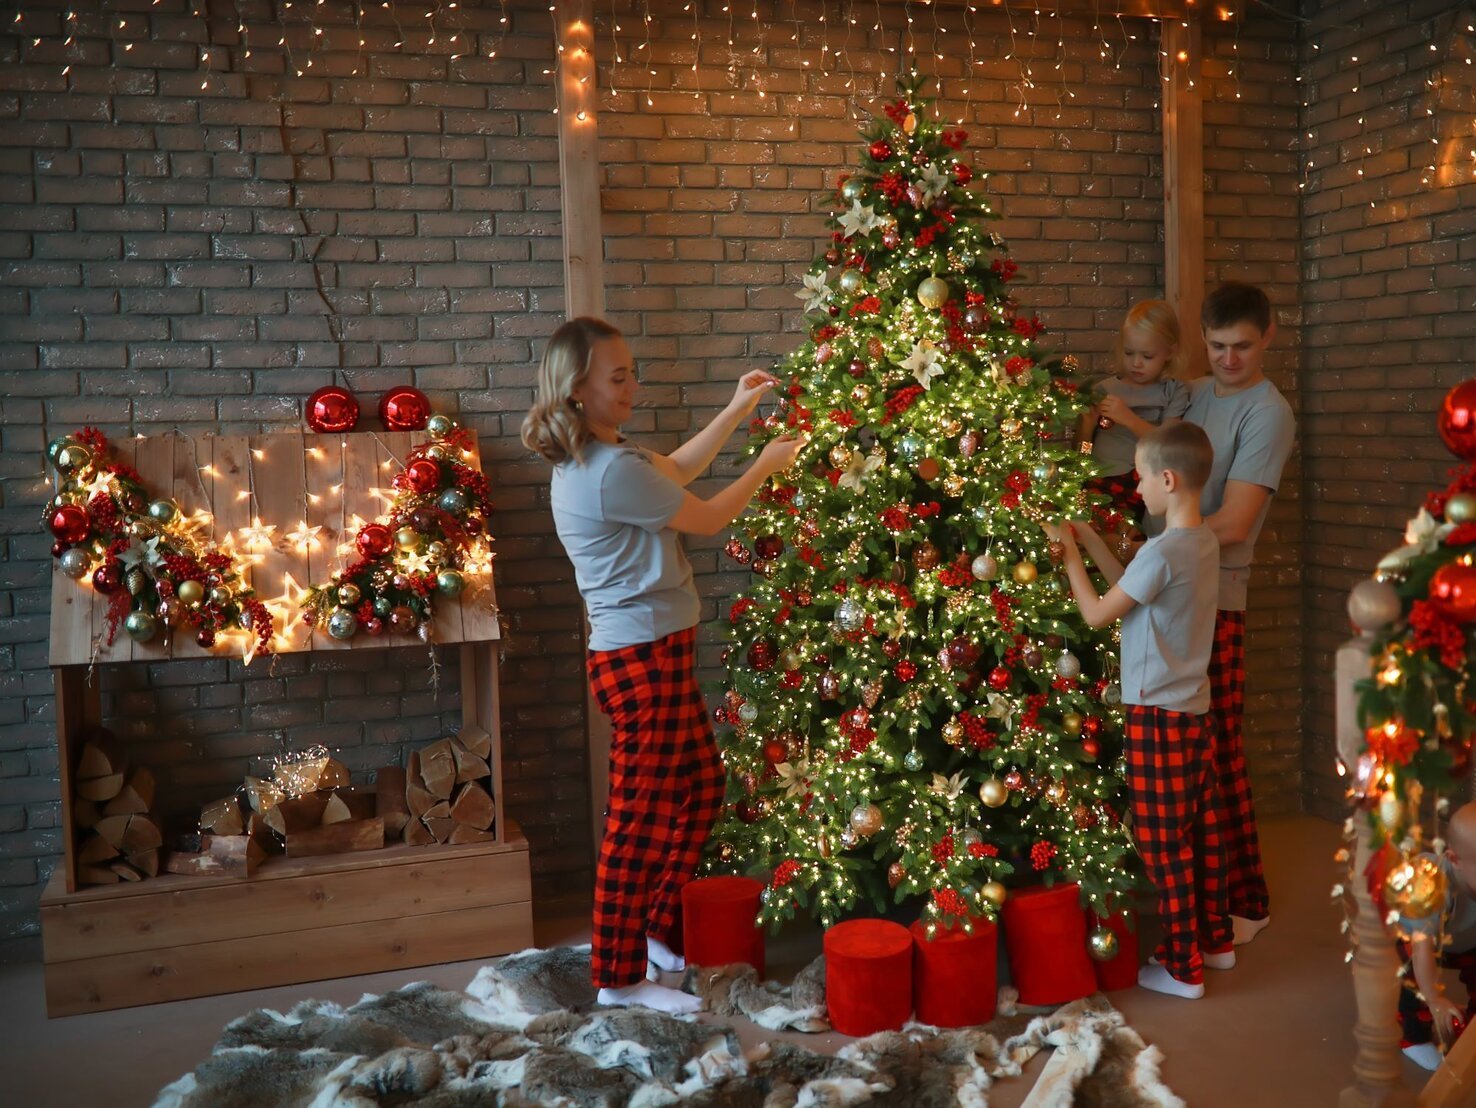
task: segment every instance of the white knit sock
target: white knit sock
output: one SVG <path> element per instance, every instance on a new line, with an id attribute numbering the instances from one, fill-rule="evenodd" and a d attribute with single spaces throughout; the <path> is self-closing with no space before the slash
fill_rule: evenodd
<path id="1" fill-rule="evenodd" d="M 686 963 L 683 956 L 675 953 L 662 941 L 654 937 L 647 936 L 648 962 L 660 972 L 678 972 L 685 969 Z"/>
<path id="2" fill-rule="evenodd" d="M 1248 944 L 1252 940 L 1269 924 L 1269 916 L 1259 919 L 1253 919 L 1232 915 L 1231 919 L 1234 933 L 1233 943 L 1237 946 Z"/>
<path id="3" fill-rule="evenodd" d="M 701 1002 L 699 998 L 675 989 L 644 981 L 635 985 L 621 988 L 601 988 L 597 995 L 598 1003 L 608 1006 L 639 1006 L 676 1015 L 692 1014 L 701 1010 Z"/>
<path id="4" fill-rule="evenodd" d="M 1157 992 L 1189 999 L 1200 999 L 1204 993 L 1204 984 L 1189 984 L 1174 978 L 1163 965 L 1146 965 L 1140 969 L 1138 976 L 1138 986 Z"/>

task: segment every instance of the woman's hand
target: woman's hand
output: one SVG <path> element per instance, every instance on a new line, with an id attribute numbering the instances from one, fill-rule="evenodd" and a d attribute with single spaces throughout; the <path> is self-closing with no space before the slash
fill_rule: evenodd
<path id="1" fill-rule="evenodd" d="M 778 379 L 766 371 L 754 370 L 743 375 L 738 382 L 733 396 L 729 404 L 729 409 L 734 412 L 741 418 L 752 412 L 765 392 L 779 384 Z"/>
<path id="2" fill-rule="evenodd" d="M 786 469 L 793 465 L 799 453 L 806 443 L 806 439 L 800 436 L 784 435 L 772 440 L 764 447 L 758 459 L 758 464 L 766 474 L 771 475 Z"/>

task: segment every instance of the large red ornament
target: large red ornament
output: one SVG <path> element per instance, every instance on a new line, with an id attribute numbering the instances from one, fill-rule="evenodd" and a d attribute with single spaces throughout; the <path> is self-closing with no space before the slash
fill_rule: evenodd
<path id="1" fill-rule="evenodd" d="M 95 570 L 92 578 L 93 584 L 98 592 L 106 595 L 116 592 L 122 583 L 121 573 L 116 563 L 106 562 Z"/>
<path id="2" fill-rule="evenodd" d="M 787 761 L 788 757 L 788 744 L 781 739 L 772 738 L 763 743 L 763 754 L 766 761 L 771 765 L 777 765 Z"/>
<path id="3" fill-rule="evenodd" d="M 1100 745 L 1098 739 L 1087 737 L 1082 739 L 1081 744 L 1081 748 L 1084 755 L 1092 760 L 1096 760 L 1100 753 Z"/>
<path id="4" fill-rule="evenodd" d="M 356 539 L 356 546 L 360 554 L 367 559 L 374 559 L 388 553 L 393 543 L 393 538 L 388 528 L 380 524 L 368 524 L 361 529 Z"/>
<path id="5" fill-rule="evenodd" d="M 429 399 L 421 392 L 410 386 L 399 386 L 385 393 L 379 403 L 379 416 L 387 431 L 417 431 L 426 428 L 431 412 Z"/>
<path id="6" fill-rule="evenodd" d="M 775 646 L 770 640 L 760 639 L 752 644 L 747 655 L 748 663 L 754 670 L 765 671 L 772 668 L 777 658 L 777 651 Z"/>
<path id="7" fill-rule="evenodd" d="M 1430 599 L 1441 611 L 1457 622 L 1466 623 L 1476 621 L 1476 567 L 1464 565 L 1460 562 L 1453 562 L 1440 567 L 1431 578 L 1429 588 Z"/>
<path id="8" fill-rule="evenodd" d="M 783 538 L 776 534 L 765 534 L 754 541 L 754 550 L 759 558 L 770 560 L 777 558 L 783 552 L 784 544 Z"/>
<path id="9" fill-rule="evenodd" d="M 991 669 L 988 679 L 989 687 L 998 692 L 1003 692 L 1009 688 L 1011 676 L 1009 670 L 1001 665 Z"/>
<path id="10" fill-rule="evenodd" d="M 871 144 L 868 151 L 872 159 L 876 161 L 885 161 L 892 157 L 893 151 L 891 146 L 886 142 L 882 140 L 877 140 Z"/>
<path id="11" fill-rule="evenodd" d="M 1454 455 L 1466 460 L 1476 460 L 1476 378 L 1464 382 L 1451 389 L 1443 399 L 1437 419 L 1437 428 L 1441 438 Z"/>
<path id="12" fill-rule="evenodd" d="M 305 419 L 311 429 L 318 433 L 342 433 L 352 431 L 356 425 L 359 417 L 359 404 L 351 392 L 339 385 L 329 385 L 318 389 L 310 395 L 305 406 Z"/>
<path id="13" fill-rule="evenodd" d="M 89 530 L 89 521 L 85 510 L 76 505 L 65 504 L 56 508 L 51 514 L 48 520 L 48 526 L 55 537 L 65 543 L 77 543 L 86 538 Z"/>
<path id="14" fill-rule="evenodd" d="M 407 483 L 415 493 L 424 495 L 434 491 L 440 487 L 442 475 L 439 465 L 429 458 L 419 458 L 409 463 L 405 470 Z"/>

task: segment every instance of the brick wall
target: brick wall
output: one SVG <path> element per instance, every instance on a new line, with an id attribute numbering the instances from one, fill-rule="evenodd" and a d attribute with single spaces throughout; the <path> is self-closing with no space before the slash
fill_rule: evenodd
<path id="1" fill-rule="evenodd" d="M 1471 376 L 1470 347 L 1476 332 L 1476 185 L 1471 184 L 1470 123 L 1476 108 L 1476 81 L 1466 60 L 1476 55 L 1472 11 L 1440 0 L 1340 0 L 1310 5 L 1312 19 L 1300 48 L 1308 106 L 1302 111 L 1306 168 L 1301 238 L 1305 302 L 1303 416 L 1306 546 L 1306 733 L 1304 759 L 1309 809 L 1331 815 L 1340 813 L 1342 790 L 1335 777 L 1331 678 L 1334 651 L 1348 633 L 1345 605 L 1348 591 L 1400 538 L 1426 491 L 1443 484 L 1453 461 L 1435 434 L 1433 416 L 1446 389 Z"/>

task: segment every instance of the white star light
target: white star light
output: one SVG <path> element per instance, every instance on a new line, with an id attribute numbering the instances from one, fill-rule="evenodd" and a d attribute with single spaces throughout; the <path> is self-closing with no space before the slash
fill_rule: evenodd
<path id="1" fill-rule="evenodd" d="M 273 544 L 272 536 L 276 529 L 275 525 L 263 524 L 259 517 L 253 517 L 252 526 L 239 529 L 238 533 L 245 549 L 252 550 L 259 548 L 269 549 Z"/>
<path id="2" fill-rule="evenodd" d="M 111 486 L 114 478 L 112 473 L 99 471 L 84 488 L 85 498 L 89 500 L 98 493 L 111 494 Z"/>
<path id="3" fill-rule="evenodd" d="M 930 340 L 923 340 L 914 344 L 912 351 L 906 359 L 901 363 L 903 367 L 911 372 L 924 389 L 930 389 L 932 380 L 944 373 L 939 363 L 943 355 Z"/>
<path id="4" fill-rule="evenodd" d="M 285 535 L 286 540 L 297 549 L 304 552 L 321 545 L 318 538 L 319 533 L 324 529 L 320 526 L 309 527 L 304 520 L 299 523 L 297 528 Z"/>
<path id="5" fill-rule="evenodd" d="M 826 284 L 824 275 L 816 274 L 806 274 L 803 278 L 803 289 L 794 293 L 795 297 L 804 301 L 804 310 L 808 312 L 823 307 L 833 294 Z"/>

